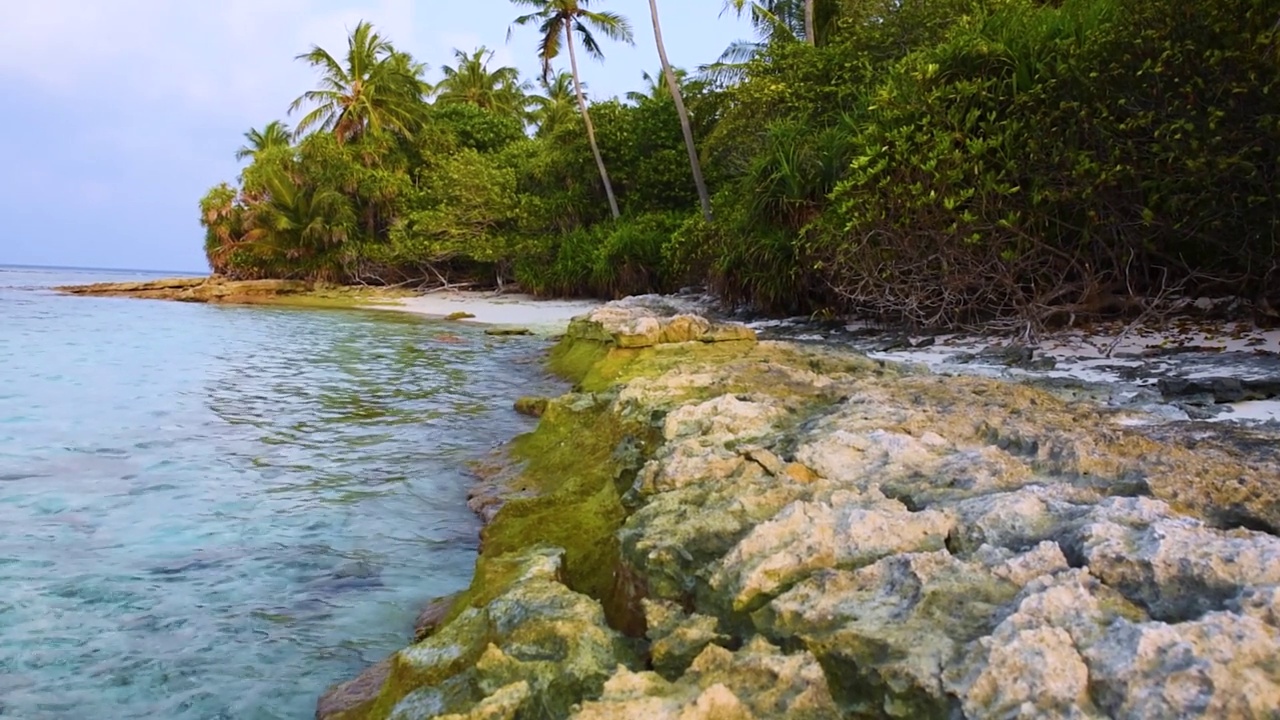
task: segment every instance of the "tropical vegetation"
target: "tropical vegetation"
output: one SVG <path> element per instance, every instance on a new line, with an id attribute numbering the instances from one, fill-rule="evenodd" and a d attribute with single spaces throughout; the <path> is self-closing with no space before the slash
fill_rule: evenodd
<path id="1" fill-rule="evenodd" d="M 249 161 L 236 183 L 214 187 L 200 204 L 210 265 L 219 273 L 242 278 L 283 277 L 342 283 L 519 287 L 538 294 L 612 296 L 704 284 L 727 301 L 769 312 L 859 314 L 930 327 L 1010 319 L 1034 328 L 1103 316 L 1138 316 L 1171 297 L 1231 293 L 1264 309 L 1280 302 L 1280 0 L 726 0 L 725 11 L 749 16 L 756 33 L 692 73 L 672 66 L 661 43 L 662 23 L 679 22 L 679 4 L 650 0 L 657 67 L 644 90 L 620 98 L 592 97 L 578 70 L 578 52 L 601 60 L 605 41 L 633 42 L 632 25 L 600 0 L 513 0 L 512 24 L 537 28 L 542 77 L 525 79 L 486 49 L 458 50 L 432 86 L 425 66 L 366 23 L 358 24 L 341 53 L 314 47 L 298 58 L 317 70 L 317 84 L 288 106 L 293 130 L 278 120 L 248 132 L 236 156 Z"/>

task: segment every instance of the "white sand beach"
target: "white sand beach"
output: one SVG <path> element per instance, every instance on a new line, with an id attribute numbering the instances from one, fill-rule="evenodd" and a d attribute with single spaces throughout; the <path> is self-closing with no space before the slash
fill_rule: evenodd
<path id="1" fill-rule="evenodd" d="M 473 316 L 462 321 L 481 324 L 524 327 L 539 333 L 553 333 L 563 331 L 573 317 L 584 314 L 604 303 L 594 300 L 547 300 L 524 294 L 511 294 L 497 295 L 487 292 L 455 291 L 442 291 L 421 296 L 406 298 L 370 306 L 379 309 L 387 309 L 440 318 L 444 318 L 459 313 L 467 313 Z"/>

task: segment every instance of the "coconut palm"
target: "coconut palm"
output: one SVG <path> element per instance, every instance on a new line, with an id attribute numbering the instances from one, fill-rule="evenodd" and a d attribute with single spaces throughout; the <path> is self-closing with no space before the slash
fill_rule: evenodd
<path id="1" fill-rule="evenodd" d="M 470 53 L 454 49 L 456 64 L 442 66 L 443 80 L 435 87 L 437 100 L 441 104 L 469 103 L 491 111 L 515 115 L 524 119 L 530 101 L 527 95 L 528 84 L 520 81 L 518 69 L 512 67 L 488 68 L 494 53 L 482 46 Z"/>
<path id="2" fill-rule="evenodd" d="M 615 219 L 621 217 L 618 205 L 595 135 L 595 130 L 589 114 L 578 65 L 574 35 L 578 36 L 588 56 L 603 60 L 603 54 L 595 36 L 596 32 L 614 40 L 634 44 L 634 37 L 629 21 L 617 13 L 587 10 L 590 0 L 511 0 L 515 5 L 532 8 L 533 12 L 516 18 L 512 27 L 537 24 L 541 37 L 538 48 L 538 56 L 542 63 L 544 80 L 550 76 L 553 60 L 559 56 L 562 42 L 567 47 L 576 96 L 588 137 L 604 186 L 612 214 Z"/>
<path id="3" fill-rule="evenodd" d="M 805 34 L 800 0 L 764 0 L 760 2 L 748 0 L 724 0 L 724 9 L 733 11 L 738 15 L 749 14 L 757 36 L 757 40 L 741 40 L 733 42 L 714 63 L 699 67 L 703 76 L 714 82 L 729 84 L 740 80 L 745 74 L 749 62 L 758 55 L 772 42 L 791 42 Z"/>
<path id="4" fill-rule="evenodd" d="M 748 14 L 759 37 L 766 40 L 778 39 L 779 35 L 802 38 L 811 44 L 816 44 L 816 34 L 807 26 L 814 0 L 724 0 L 724 7 L 740 16 Z"/>
<path id="5" fill-rule="evenodd" d="M 430 87 L 421 79 L 426 68 L 407 54 L 396 51 L 390 43 L 375 32 L 370 24 L 361 21 L 351 33 L 346 54 L 341 62 L 319 45 L 296 57 L 321 71 L 320 88 L 304 93 L 291 104 L 289 113 L 296 112 L 305 105 L 315 105 L 297 124 L 294 136 L 300 136 L 313 128 L 323 131 L 332 131 L 339 142 L 351 141 L 367 133 L 377 133 L 387 130 L 408 133 L 416 123 L 420 113 L 423 95 Z"/>
<path id="6" fill-rule="evenodd" d="M 645 84 L 644 90 L 638 91 L 630 91 L 626 93 L 626 98 L 630 101 L 638 104 L 649 100 L 661 100 L 669 97 L 667 80 L 662 70 L 655 76 L 646 71 L 642 71 L 641 77 Z M 687 78 L 688 72 L 680 68 L 674 68 L 677 80 L 682 84 Z"/>
<path id="7" fill-rule="evenodd" d="M 650 11 L 657 49 L 662 66 L 665 84 L 675 104 L 681 125 L 695 183 L 704 217 L 709 222 L 713 219 L 709 193 L 705 181 L 696 147 L 689 115 L 683 99 L 683 94 L 681 90 L 680 78 L 669 62 L 661 29 L 659 13 L 656 0 L 649 0 Z"/>
<path id="8" fill-rule="evenodd" d="M 279 121 L 271 121 L 262 130 L 252 129 L 243 134 L 248 143 L 240 147 L 234 155 L 237 160 L 255 157 L 262 151 L 279 147 L 288 147 L 292 141 L 292 135 L 287 125 Z"/>
<path id="9" fill-rule="evenodd" d="M 558 130 L 571 124 L 577 112 L 574 81 L 570 73 L 562 71 L 547 79 L 543 79 L 541 83 L 545 95 L 530 96 L 529 100 L 535 108 L 533 118 L 538 127 L 538 135 L 552 135 Z M 585 91 L 587 83 L 582 83 Z"/>

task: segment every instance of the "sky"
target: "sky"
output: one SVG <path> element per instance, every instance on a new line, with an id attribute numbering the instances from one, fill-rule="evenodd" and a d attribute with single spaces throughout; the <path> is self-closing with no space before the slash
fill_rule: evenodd
<path id="1" fill-rule="evenodd" d="M 212 185 L 235 179 L 240 167 L 233 157 L 246 130 L 286 116 L 289 103 L 315 81 L 311 69 L 292 58 L 316 43 L 336 53 L 345 49 L 345 34 L 362 19 L 370 21 L 399 48 L 430 64 L 433 81 L 441 65 L 450 63 L 453 48 L 491 47 L 499 64 L 516 66 L 531 78 L 539 73 L 534 29 L 517 29 L 508 42 L 508 23 L 522 11 L 507 0 L 220 0 L 211 3 L 183 0 L 0 0 L 0 87 L 4 87 L 4 112 L 0 114 L 0 263 L 186 271 L 206 271 L 196 203 Z M 751 35 L 746 23 L 721 12 L 722 0 L 660 0 L 664 36 L 672 63 L 687 68 L 713 61 L 730 42 Z M 583 62 L 581 69 L 592 97 L 613 97 L 642 86 L 641 72 L 658 70 L 647 0 L 596 0 L 591 7 L 624 13 L 635 27 L 635 47 L 605 43 L 606 63 Z"/>

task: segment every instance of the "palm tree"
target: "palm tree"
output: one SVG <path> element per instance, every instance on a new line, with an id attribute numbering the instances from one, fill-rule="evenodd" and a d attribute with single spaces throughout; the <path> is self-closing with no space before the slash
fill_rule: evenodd
<path id="1" fill-rule="evenodd" d="M 271 121 L 262 130 L 251 129 L 243 135 L 248 142 L 236 151 L 235 158 L 239 160 L 257 156 L 262 151 L 279 147 L 287 147 L 291 144 L 292 136 L 287 125 L 279 121 Z"/>
<path id="2" fill-rule="evenodd" d="M 699 68 L 703 76 L 715 82 L 726 84 L 740 80 L 746 72 L 748 63 L 757 56 L 772 42 L 791 42 L 802 36 L 813 37 L 805 28 L 799 0 L 724 0 L 724 10 L 731 10 L 740 16 L 748 12 L 757 36 L 756 40 L 741 40 L 733 42 L 714 63 Z"/>
<path id="3" fill-rule="evenodd" d="M 529 88 L 528 84 L 520 81 L 518 69 L 511 67 L 501 67 L 491 71 L 488 65 L 494 53 L 482 45 L 471 54 L 455 49 L 456 66 L 442 66 L 443 80 L 435 87 L 437 100 L 441 104 L 469 103 L 488 110 L 515 115 L 525 119 L 529 102 L 526 92 Z"/>
<path id="4" fill-rule="evenodd" d="M 603 60 L 603 54 L 593 32 L 598 32 L 611 39 L 634 44 L 633 34 L 629 21 L 617 13 L 592 11 L 585 8 L 592 0 L 511 0 L 515 5 L 533 8 L 534 12 L 516 18 L 512 27 L 537 24 L 542 37 L 538 47 L 538 56 L 542 62 L 544 80 L 551 75 L 551 61 L 559 55 L 562 39 L 567 47 L 578 105 L 604 186 L 612 214 L 615 219 L 621 217 L 618 205 L 596 138 L 594 126 L 590 119 L 577 61 L 574 33 L 578 35 L 588 56 Z"/>
<path id="5" fill-rule="evenodd" d="M 749 13 L 752 24 L 762 39 L 777 39 L 779 34 L 802 38 L 814 45 L 817 37 L 808 25 L 815 0 L 724 0 L 725 9 L 732 10 L 739 16 Z"/>
<path id="6" fill-rule="evenodd" d="M 573 77 L 570 73 L 562 71 L 549 78 L 541 81 L 545 96 L 530 96 L 529 100 L 535 107 L 534 120 L 538 126 L 538 135 L 549 135 L 566 126 L 572 121 L 577 112 Z M 582 83 L 585 91 L 587 83 Z"/>
<path id="7" fill-rule="evenodd" d="M 281 263 L 295 273 L 300 271 L 311 279 L 334 281 L 342 279 L 340 252 L 356 227 L 356 216 L 349 199 L 337 190 L 315 186 L 299 185 L 283 168 L 266 168 L 262 178 L 266 193 L 266 198 L 250 207 L 246 224 L 249 228 L 242 240 L 262 258 L 271 263 Z"/>
<path id="8" fill-rule="evenodd" d="M 649 100 L 660 100 L 668 96 L 668 83 L 661 69 L 656 77 L 647 71 L 642 71 L 642 80 L 646 83 L 643 91 L 630 91 L 626 93 L 626 97 L 630 101 L 638 104 Z M 674 68 L 677 80 L 682 83 L 687 79 L 688 72 L 680 68 Z"/>
<path id="9" fill-rule="evenodd" d="M 396 51 L 390 43 L 375 32 L 370 24 L 361 21 L 349 36 L 347 52 L 342 62 L 318 45 L 296 57 L 321 70 L 320 88 L 305 93 L 293 102 L 288 111 L 292 114 L 308 103 L 316 106 L 298 122 L 294 136 L 301 136 L 312 128 L 333 132 L 340 143 L 356 139 L 367 133 L 377 133 L 387 130 L 408 133 L 419 118 L 423 95 L 430 87 L 421 79 L 426 67 L 407 54 Z"/>
<path id="10" fill-rule="evenodd" d="M 712 219 L 712 212 L 709 194 L 705 181 L 696 147 L 689 115 L 683 99 L 679 78 L 669 62 L 663 38 L 656 0 L 649 0 L 650 12 L 653 25 L 657 49 L 662 66 L 666 85 L 674 101 L 678 113 L 696 187 L 699 197 L 704 217 L 709 223 Z"/>

